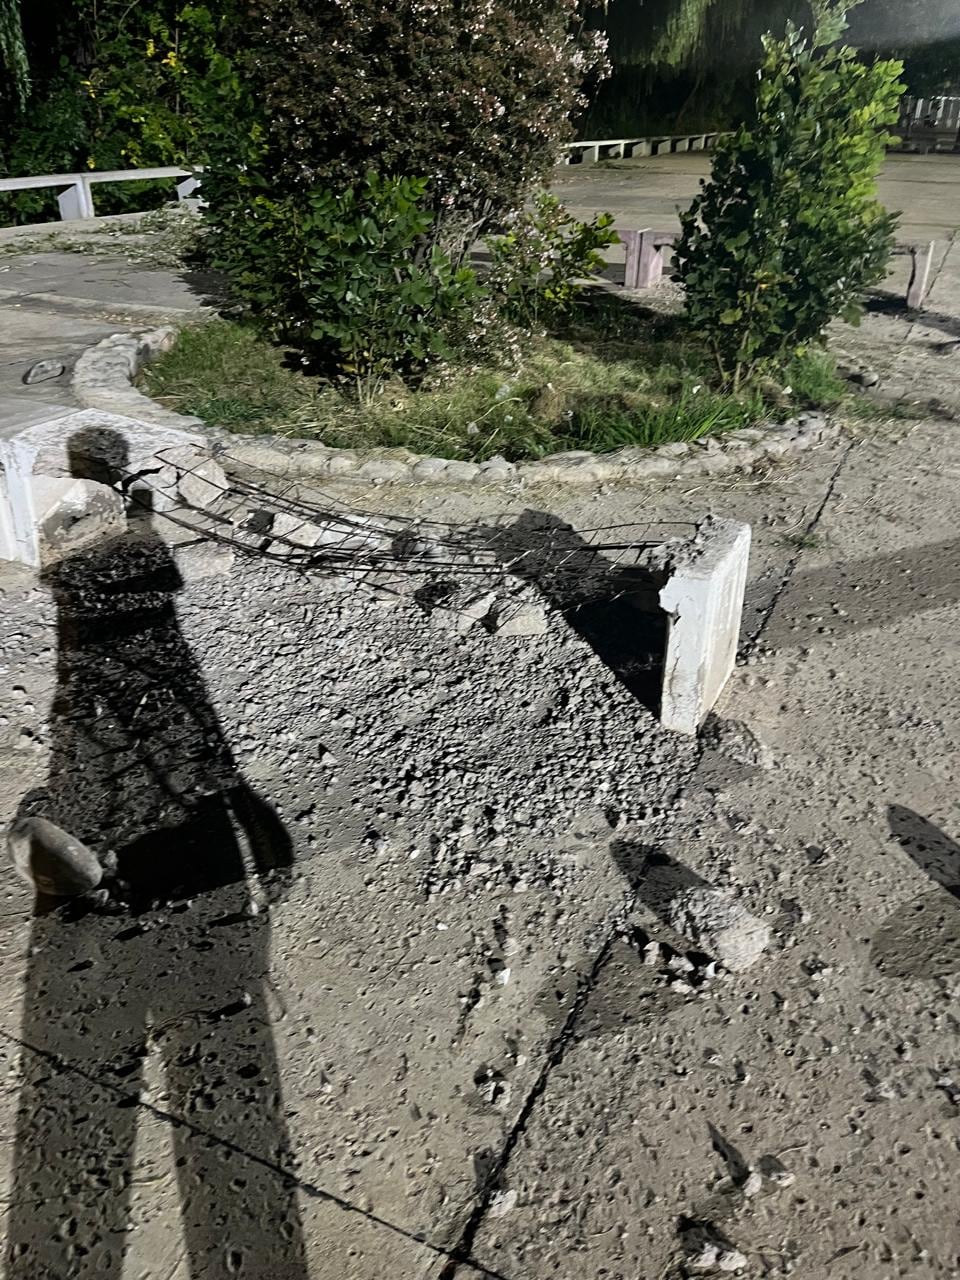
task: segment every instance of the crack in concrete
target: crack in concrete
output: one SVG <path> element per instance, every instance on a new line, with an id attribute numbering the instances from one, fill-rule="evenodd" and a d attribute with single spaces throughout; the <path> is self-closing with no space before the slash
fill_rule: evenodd
<path id="1" fill-rule="evenodd" d="M 804 546 L 800 545 L 785 567 L 782 577 L 768 605 L 761 615 L 755 630 L 740 648 L 737 655 L 737 662 L 741 663 L 756 652 L 763 635 L 782 597 L 792 580 L 803 554 Z M 835 490 L 837 483 L 857 441 L 851 439 L 844 449 L 828 481 L 823 497 L 814 514 L 801 535 L 801 539 L 807 539 L 814 533 Z"/>
<path id="2" fill-rule="evenodd" d="M 579 1020 L 607 962 L 619 934 L 618 928 L 613 928 L 596 956 L 561 1029 L 548 1048 L 544 1064 L 506 1138 L 498 1158 L 492 1165 L 480 1190 L 479 1197 L 456 1242 L 447 1252 L 449 1260 L 437 1280 L 453 1280 L 460 1267 L 465 1265 L 480 1269 L 487 1280 L 506 1280 L 503 1276 L 480 1263 L 472 1255 L 474 1242 L 514 1151 L 524 1132 L 536 1106 L 546 1089 L 553 1071 L 562 1062 Z M 634 893 L 628 911 L 636 905 L 637 897 Z"/>
<path id="3" fill-rule="evenodd" d="M 220 1146 L 280 1177 L 291 1187 L 314 1199 L 322 1200 L 334 1205 L 343 1212 L 355 1214 L 376 1226 L 387 1230 L 444 1258 L 452 1259 L 455 1251 L 432 1243 L 425 1238 L 312 1183 L 229 1140 L 182 1117 L 158 1107 L 142 1098 L 139 1093 L 130 1093 L 85 1071 L 81 1067 L 59 1055 L 42 1049 L 0 1028 L 0 1036 L 9 1043 L 49 1063 L 58 1073 L 74 1075 L 126 1102 L 132 1103 L 167 1124 L 188 1129 L 195 1136 Z M 490 1280 L 507 1280 L 497 1272 L 481 1268 Z M 479 1264 L 469 1257 L 457 1258 L 478 1269 Z"/>

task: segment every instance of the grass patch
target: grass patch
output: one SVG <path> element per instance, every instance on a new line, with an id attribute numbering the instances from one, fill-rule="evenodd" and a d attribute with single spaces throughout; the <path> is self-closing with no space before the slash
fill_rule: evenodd
<path id="1" fill-rule="evenodd" d="M 838 405 L 850 396 L 850 385 L 837 373 L 835 360 L 825 351 L 813 350 L 792 359 L 786 370 L 786 381 L 796 402 L 805 406 L 829 408 Z"/>
<path id="2" fill-rule="evenodd" d="M 246 433 L 270 433 L 315 439 L 335 448 L 399 447 L 452 459 L 483 461 L 497 454 L 515 461 L 578 448 L 600 453 L 628 445 L 652 446 L 675 441 L 690 441 L 750 424 L 772 413 L 759 391 L 732 397 L 710 389 L 708 359 L 671 318 L 649 316 L 634 305 L 607 297 L 585 303 L 563 334 L 526 341 L 520 358 L 507 364 L 447 367 L 417 389 L 391 380 L 368 403 L 304 373 L 292 357 L 235 323 L 220 320 L 184 330 L 174 348 L 143 373 L 144 388 L 162 403 L 226 429 Z M 826 367 L 811 369 L 805 364 L 790 371 L 807 404 L 828 386 L 833 391 Z"/>

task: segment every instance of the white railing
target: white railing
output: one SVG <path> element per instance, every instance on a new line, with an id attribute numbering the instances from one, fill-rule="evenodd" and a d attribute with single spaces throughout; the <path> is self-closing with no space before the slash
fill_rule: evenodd
<path id="1" fill-rule="evenodd" d="M 960 132 L 960 95 L 945 95 L 930 98 L 908 96 L 901 101 L 900 129 L 923 128 L 955 133 Z"/>
<path id="2" fill-rule="evenodd" d="M 191 169 L 174 166 L 116 171 L 93 171 L 69 174 L 52 174 L 26 177 L 0 178 L 0 191 L 13 191 L 52 188 L 62 188 L 57 198 L 61 220 L 90 219 L 96 216 L 92 190 L 94 184 L 170 178 L 182 179 L 176 185 L 177 198 L 182 200 L 190 196 L 198 188 L 200 168 Z"/>
<path id="3" fill-rule="evenodd" d="M 679 135 L 658 134 L 640 137 L 582 141 L 563 145 L 562 164 L 596 163 L 604 159 L 620 159 L 635 156 L 652 156 L 666 154 L 710 150 L 724 133 L 714 131 Z"/>

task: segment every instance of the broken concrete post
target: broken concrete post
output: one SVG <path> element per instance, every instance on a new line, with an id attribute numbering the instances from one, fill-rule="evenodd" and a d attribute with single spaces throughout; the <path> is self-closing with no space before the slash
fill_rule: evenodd
<path id="1" fill-rule="evenodd" d="M 0 439 L 0 558 L 15 561 L 34 568 L 40 564 L 40 552 L 32 489 L 32 472 L 37 449 L 20 439 Z"/>
<path id="2" fill-rule="evenodd" d="M 921 309 L 928 290 L 929 282 L 936 245 L 936 241 L 931 241 L 927 246 L 910 246 L 912 265 L 911 275 L 907 293 L 907 307 L 911 309 Z"/>
<path id="3" fill-rule="evenodd" d="M 678 732 L 694 735 L 718 698 L 733 669 L 736 658 L 751 539 L 750 526 L 732 521 L 712 518 L 704 522 L 691 542 L 669 542 L 648 555 L 648 566 L 667 572 L 666 582 L 659 591 L 659 602 L 669 621 L 661 699 L 661 723 Z"/>

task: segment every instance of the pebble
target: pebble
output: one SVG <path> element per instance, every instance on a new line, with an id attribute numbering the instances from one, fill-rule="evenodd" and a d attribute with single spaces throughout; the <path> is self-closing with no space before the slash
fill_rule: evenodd
<path id="1" fill-rule="evenodd" d="M 35 384 L 40 382 L 57 378 L 63 375 L 66 367 L 62 361 L 54 359 L 45 359 L 32 364 L 22 376 L 22 382 L 27 385 Z"/>

